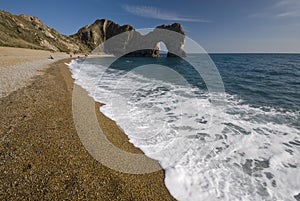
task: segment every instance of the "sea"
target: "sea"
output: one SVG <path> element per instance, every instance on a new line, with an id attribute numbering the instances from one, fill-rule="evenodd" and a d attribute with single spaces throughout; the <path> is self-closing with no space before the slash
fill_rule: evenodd
<path id="1" fill-rule="evenodd" d="M 90 58 L 83 60 L 73 60 L 69 65 L 76 83 L 84 88 L 94 100 L 106 104 L 99 109 L 108 117 L 114 120 L 128 136 L 130 142 L 140 149 L 149 157 L 157 160 L 165 171 L 165 184 L 172 196 L 181 201 L 216 200 L 300 200 L 300 54 L 188 54 L 186 58 L 132 58 L 128 57 L 114 58 Z"/>

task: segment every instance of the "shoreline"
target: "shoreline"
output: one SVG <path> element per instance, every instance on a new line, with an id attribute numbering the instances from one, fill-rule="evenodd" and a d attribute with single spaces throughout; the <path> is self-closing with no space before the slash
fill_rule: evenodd
<path id="1" fill-rule="evenodd" d="M 0 130 L 0 171 L 4 173 L 0 178 L 0 199 L 19 199 L 23 198 L 56 199 L 103 199 L 118 200 L 123 199 L 128 200 L 132 199 L 143 200 L 158 200 L 162 198 L 166 200 L 174 200 L 166 188 L 164 182 L 164 170 L 153 173 L 141 175 L 133 175 L 121 173 L 108 168 L 92 158 L 82 145 L 74 127 L 72 112 L 72 91 L 74 81 L 71 76 L 71 72 L 65 64 L 73 58 L 69 58 L 55 62 L 44 68 L 42 74 L 35 75 L 28 85 L 15 91 L 0 99 L 0 106 L 1 114 L 0 121 L 3 126 Z M 98 121 L 110 141 L 116 146 L 124 150 L 135 153 L 143 153 L 129 142 L 127 137 L 118 127 L 115 122 L 109 119 L 98 110 L 101 103 L 94 102 Z"/>

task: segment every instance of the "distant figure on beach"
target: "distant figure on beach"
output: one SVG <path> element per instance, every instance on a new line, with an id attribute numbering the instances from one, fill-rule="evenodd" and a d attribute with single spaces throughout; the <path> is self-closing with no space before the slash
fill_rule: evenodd
<path id="1" fill-rule="evenodd" d="M 54 59 L 51 54 L 48 59 Z"/>
<path id="2" fill-rule="evenodd" d="M 70 54 L 70 58 L 72 58 L 72 54 Z"/>

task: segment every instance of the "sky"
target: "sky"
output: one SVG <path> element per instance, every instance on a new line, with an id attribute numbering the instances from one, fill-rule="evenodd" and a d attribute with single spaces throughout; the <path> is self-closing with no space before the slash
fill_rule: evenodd
<path id="1" fill-rule="evenodd" d="M 150 1 L 134 0 L 108 0 L 110 1 L 96 0 L 73 1 L 67 0 L 28 0 L 24 1 L 16 0 L 0 0 L 0 10 L 4 10 L 16 14 L 25 14 L 36 16 L 49 26 L 66 35 L 75 34 L 77 30 L 85 25 L 93 23 L 97 19 L 103 18 L 112 20 L 119 24 L 130 24 L 137 29 L 144 28 L 152 28 L 162 24 L 170 24 L 174 22 L 181 23 L 187 36 L 195 41 L 209 53 L 238 52 L 269 52 L 300 53 L 300 0 L 192 0 L 173 0 L 169 1 L 155 0 Z"/>

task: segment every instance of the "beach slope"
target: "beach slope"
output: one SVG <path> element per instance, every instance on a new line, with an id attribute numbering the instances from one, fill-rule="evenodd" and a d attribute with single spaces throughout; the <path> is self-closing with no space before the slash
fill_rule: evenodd
<path id="1" fill-rule="evenodd" d="M 141 175 L 133 175 L 121 173 L 108 168 L 92 158 L 81 143 L 74 126 L 72 111 L 72 96 L 73 80 L 65 63 L 71 59 L 64 59 L 38 69 L 42 72 L 30 77 L 30 81 L 4 95 L 0 99 L 0 200 L 21 200 L 25 199 L 44 200 L 82 199 L 101 200 L 173 200 L 164 184 L 164 174 L 162 170 L 154 173 Z M 135 153 L 140 152 L 130 144 L 125 134 L 120 131 L 115 123 L 98 112 L 99 103 L 95 103 L 98 119 L 105 133 L 110 133 L 108 137 L 115 145 Z M 14 62 L 13 56 L 9 62 Z M 30 59 L 29 54 L 25 58 Z M 3 59 L 0 64 L 4 63 Z"/>

